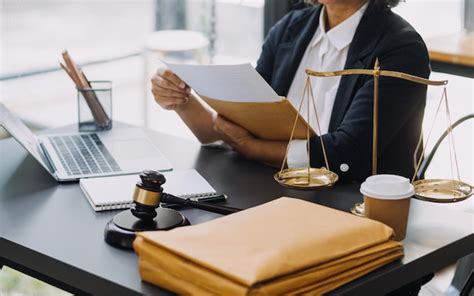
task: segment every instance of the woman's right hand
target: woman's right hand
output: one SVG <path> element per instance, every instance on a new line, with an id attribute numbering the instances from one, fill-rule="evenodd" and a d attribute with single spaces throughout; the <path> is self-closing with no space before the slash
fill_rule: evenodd
<path id="1" fill-rule="evenodd" d="M 154 96 L 155 101 L 163 108 L 169 110 L 176 110 L 183 107 L 189 100 L 191 88 L 175 74 L 172 71 L 165 67 L 163 67 L 158 69 L 155 75 L 151 78 L 152 88 L 152 92 Z"/>

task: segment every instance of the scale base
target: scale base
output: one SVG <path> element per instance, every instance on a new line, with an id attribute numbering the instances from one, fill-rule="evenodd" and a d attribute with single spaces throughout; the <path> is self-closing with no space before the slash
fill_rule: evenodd
<path id="1" fill-rule="evenodd" d="M 125 249 L 133 249 L 133 242 L 135 238 L 135 232 L 145 231 L 168 230 L 177 227 L 188 225 L 191 223 L 179 212 L 175 210 L 167 208 L 156 208 L 157 215 L 155 219 L 149 222 L 138 219 L 128 210 L 122 212 L 118 214 L 111 220 L 107 224 L 104 231 L 104 238 L 107 243 L 115 247 Z"/>
<path id="2" fill-rule="evenodd" d="M 351 213 L 357 216 L 361 217 L 365 217 L 365 206 L 363 202 L 361 203 L 356 203 L 350 210 Z"/>

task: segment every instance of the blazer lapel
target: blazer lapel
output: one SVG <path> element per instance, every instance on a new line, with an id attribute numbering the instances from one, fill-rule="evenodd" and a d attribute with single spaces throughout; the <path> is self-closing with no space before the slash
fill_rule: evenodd
<path id="1" fill-rule="evenodd" d="M 384 24 L 383 14 L 370 14 L 366 13 L 362 18 L 356 31 L 353 39 L 349 48 L 347 59 L 344 69 L 355 69 L 359 68 L 368 69 L 373 67 L 373 61 L 368 57 L 375 49 L 377 43 L 384 28 L 379 24 Z M 365 80 L 364 77 L 356 75 L 348 75 L 343 77 L 342 75 L 336 96 L 330 121 L 329 132 L 335 131 L 343 120 L 343 118 L 356 91 L 356 84 Z"/>
<path id="2" fill-rule="evenodd" d="M 275 57 L 275 72 L 271 83 L 275 90 L 279 95 L 286 96 L 291 85 L 293 79 L 308 45 L 312 38 L 319 24 L 319 16 L 322 6 L 319 6 L 309 11 L 309 13 L 303 16 L 288 27 L 287 35 L 283 37 L 284 41 L 278 46 Z"/>

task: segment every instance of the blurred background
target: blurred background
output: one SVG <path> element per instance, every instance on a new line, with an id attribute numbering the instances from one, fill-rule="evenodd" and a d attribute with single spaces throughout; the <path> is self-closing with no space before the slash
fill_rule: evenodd
<path id="1" fill-rule="evenodd" d="M 77 123 L 77 96 L 75 87 L 58 65 L 62 50 L 66 49 L 91 80 L 113 80 L 113 119 L 176 135 L 196 141 L 192 134 L 173 112 L 163 110 L 154 103 L 150 90 L 150 79 L 161 59 L 191 63 L 233 64 L 247 62 L 255 64 L 266 32 L 285 13 L 302 5 L 299 1 L 276 0 L 0 0 L 0 101 L 17 114 L 34 130 Z M 474 0 L 407 0 L 393 10 L 410 22 L 426 41 L 446 38 L 446 46 L 451 46 L 449 36 L 470 35 L 473 28 Z M 473 113 L 474 89 L 472 70 L 435 67 L 431 79 L 449 79 L 448 95 L 452 121 Z M 5 268 L 0 273 L 0 295 L 49 295 L 55 292 L 31 278 L 22 278 L 13 270 Z M 474 169 L 472 152 L 474 147 L 472 119 L 455 130 L 454 137 L 463 181 L 474 183 Z M 427 172 L 427 177 L 450 177 L 449 150 L 445 140 Z M 426 135 L 433 123 L 442 88 L 429 88 L 423 131 Z M 453 274 L 444 272 L 439 283 L 422 292 L 428 295 L 441 295 L 448 287 Z M 446 116 L 443 109 L 435 123 L 428 151 L 446 127 Z M 448 206 L 464 211 L 473 211 L 473 199 Z M 185 30 L 186 38 L 163 34 L 163 30 Z M 467 48 L 474 48 L 474 38 L 469 38 Z M 0 138 L 8 135 L 0 132 Z"/>

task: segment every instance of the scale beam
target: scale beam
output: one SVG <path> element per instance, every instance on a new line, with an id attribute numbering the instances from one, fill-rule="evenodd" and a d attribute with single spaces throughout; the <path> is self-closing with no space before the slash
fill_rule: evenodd
<path id="1" fill-rule="evenodd" d="M 442 97 L 441 103 L 444 96 L 448 118 L 450 122 L 447 100 L 446 90 L 447 80 L 431 80 L 401 72 L 386 70 L 381 70 L 378 59 L 377 58 L 373 69 L 349 69 L 337 71 L 318 72 L 310 69 L 306 69 L 307 79 L 301 100 L 296 120 L 297 120 L 306 94 L 312 100 L 315 114 L 317 120 L 318 116 L 315 106 L 310 77 L 329 77 L 351 75 L 366 75 L 374 77 L 373 112 L 372 164 L 372 175 L 377 174 L 377 160 L 379 113 L 379 83 L 380 77 L 391 77 L 429 86 L 444 86 L 445 90 Z M 293 168 L 283 169 L 288 155 L 289 145 L 294 136 L 292 131 L 288 144 L 285 156 L 280 171 L 273 176 L 277 182 L 284 186 L 296 189 L 304 189 L 308 190 L 314 188 L 331 186 L 338 181 L 338 175 L 329 170 L 329 165 L 323 141 L 321 136 L 322 149 L 325 159 L 325 166 L 320 169 L 311 168 L 309 163 L 307 168 Z M 411 181 L 415 187 L 415 197 L 422 200 L 437 202 L 454 202 L 466 199 L 473 194 L 473 187 L 470 185 L 461 181 L 458 173 L 458 180 L 450 180 L 438 179 Z M 363 216 L 363 204 L 357 204 L 350 212 Z M 415 169 L 415 176 L 419 167 L 419 162 Z M 453 149 L 455 158 L 454 142 L 450 148 Z M 309 100 L 308 102 L 308 120 L 309 118 Z M 308 137 L 308 154 L 309 152 L 309 135 Z M 420 140 L 418 145 L 421 145 L 421 133 Z M 424 154 L 425 145 L 421 154 Z"/>
<path id="2" fill-rule="evenodd" d="M 431 80 L 416 76 L 400 72 L 395 71 L 383 70 L 378 70 L 378 75 L 381 76 L 392 77 L 406 80 L 425 85 L 439 86 L 448 84 L 448 80 Z M 305 71 L 307 75 L 317 77 L 330 77 L 334 76 L 357 75 L 363 75 L 376 76 L 376 70 L 362 69 L 350 69 L 337 71 L 321 72 L 306 69 Z"/>

